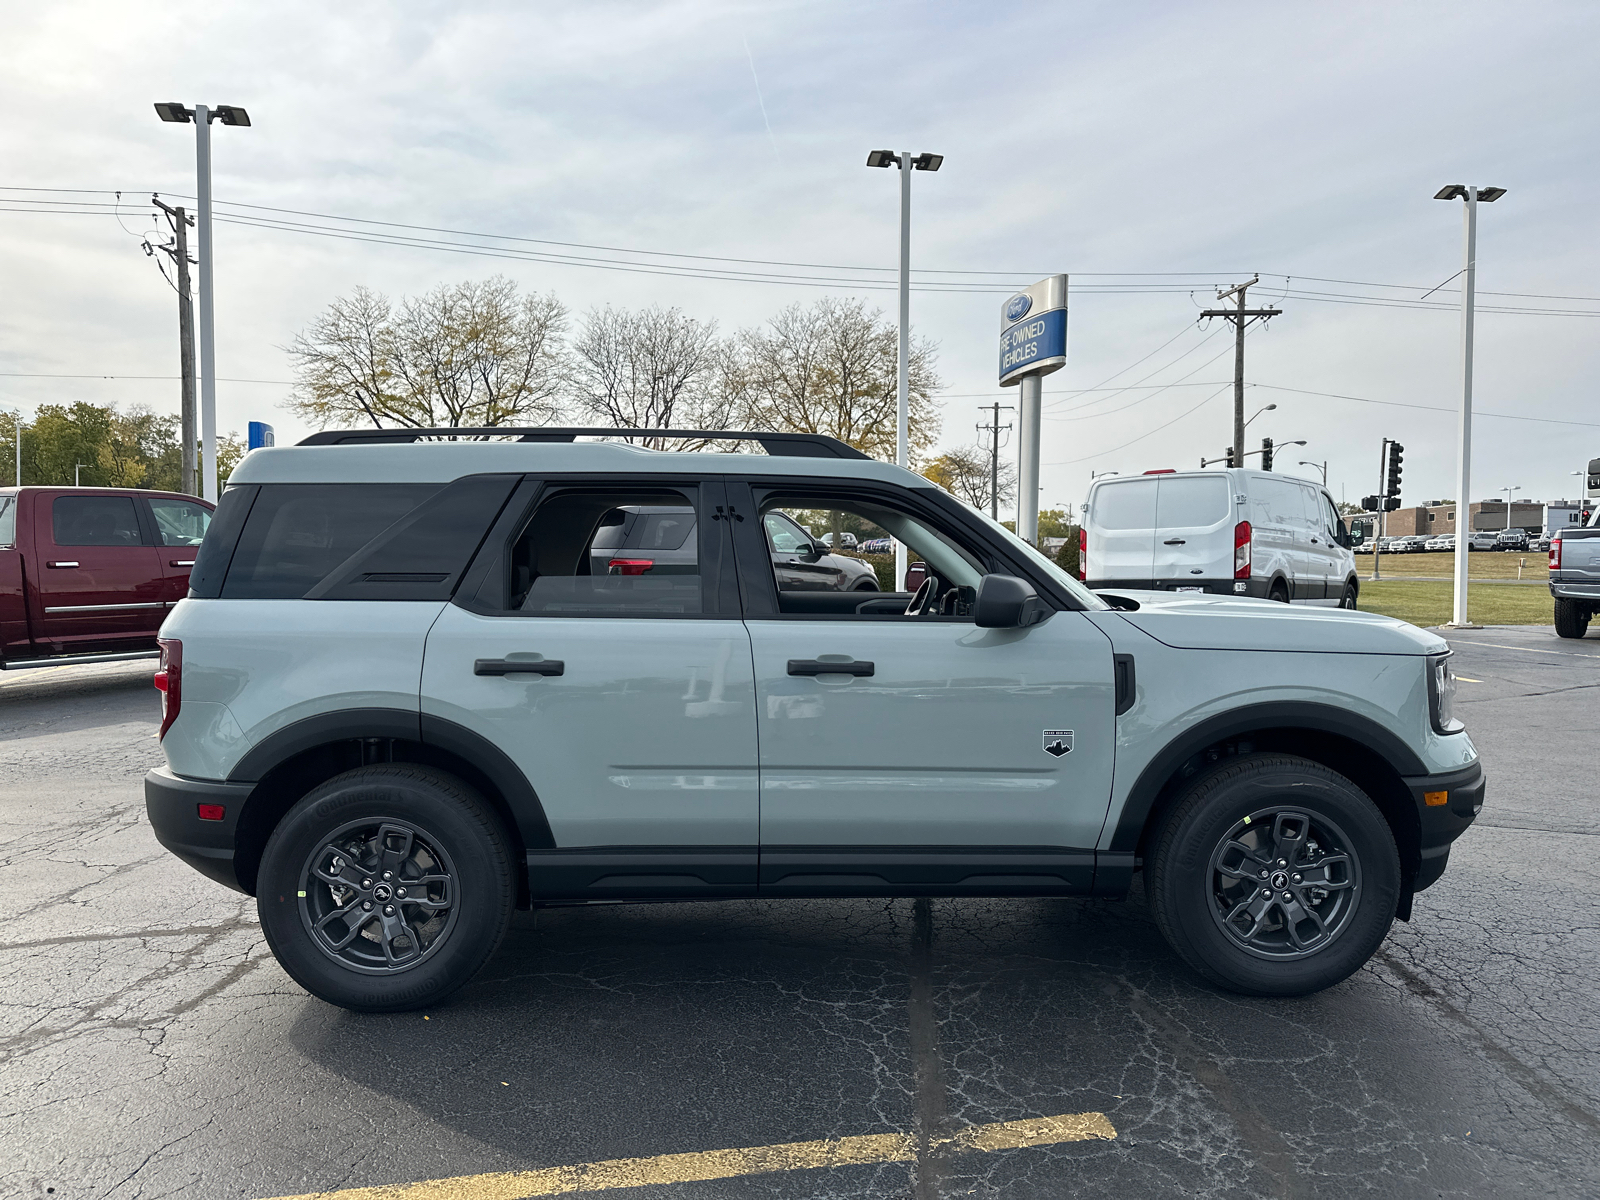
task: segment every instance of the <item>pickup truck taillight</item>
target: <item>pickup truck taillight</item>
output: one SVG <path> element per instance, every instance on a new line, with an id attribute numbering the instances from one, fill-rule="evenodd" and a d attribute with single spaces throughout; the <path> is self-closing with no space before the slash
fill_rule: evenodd
<path id="1" fill-rule="evenodd" d="M 653 560 L 641 560 L 614 558 L 608 562 L 608 572 L 613 575 L 632 576 L 638 576 L 647 572 L 655 565 Z"/>
<path id="2" fill-rule="evenodd" d="M 1248 580 L 1251 576 L 1252 561 L 1251 552 L 1252 527 L 1248 521 L 1241 521 L 1236 525 L 1234 533 L 1234 578 L 1238 580 Z"/>
<path id="3" fill-rule="evenodd" d="M 1086 580 L 1087 557 L 1087 533 L 1086 528 L 1080 527 L 1079 536 L 1079 560 L 1078 577 L 1080 581 Z"/>
<path id="4" fill-rule="evenodd" d="M 158 736 L 158 740 L 164 737 L 178 715 L 181 705 L 182 644 L 179 639 L 159 638 L 160 656 L 159 667 L 153 678 L 154 685 L 162 694 L 162 719 Z"/>
<path id="5" fill-rule="evenodd" d="M 1553 570 L 1561 569 L 1561 538 L 1553 538 L 1549 545 L 1549 552 L 1548 569 Z"/>

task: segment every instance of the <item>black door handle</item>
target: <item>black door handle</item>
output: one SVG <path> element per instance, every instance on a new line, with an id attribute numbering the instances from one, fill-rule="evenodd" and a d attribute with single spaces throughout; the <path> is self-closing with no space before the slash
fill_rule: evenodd
<path id="1" fill-rule="evenodd" d="M 1169 539 L 1162 544 L 1167 545 L 1181 545 L 1186 544 L 1185 539 Z"/>
<path id="2" fill-rule="evenodd" d="M 843 674 L 858 677 L 872 677 L 875 673 L 875 664 L 870 661 L 855 661 L 841 662 L 814 660 L 787 660 L 787 674 L 791 676 L 815 676 L 825 674 Z"/>
<path id="3" fill-rule="evenodd" d="M 477 659 L 474 664 L 474 676 L 502 676 L 523 673 L 537 674 L 544 676 L 562 676 L 564 672 L 564 660 L 539 660 Z"/>

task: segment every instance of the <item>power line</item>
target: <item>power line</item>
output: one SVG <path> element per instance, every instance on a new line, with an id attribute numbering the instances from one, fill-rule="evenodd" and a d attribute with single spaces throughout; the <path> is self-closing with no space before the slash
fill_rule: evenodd
<path id="1" fill-rule="evenodd" d="M 183 377 L 177 375 L 89 374 L 37 373 L 0 372 L 0 377 L 15 378 L 46 378 L 91 380 L 144 380 L 167 381 L 179 380 Z M 294 381 L 217 377 L 219 382 L 296 386 Z"/>
<path id="2" fill-rule="evenodd" d="M 1058 466 L 1073 465 L 1120 451 L 1172 425 L 1195 412 L 1205 405 L 1231 388 L 1233 383 L 1229 382 L 1207 396 L 1191 408 L 1159 426 L 1157 426 L 1118 446 L 1075 459 L 1042 464 L 1046 466 Z"/>
<path id="3" fill-rule="evenodd" d="M 1291 393 L 1341 399 L 1364 403 L 1456 414 L 1457 408 L 1376 399 L 1259 383 L 1255 383 L 1250 386 Z M 1572 421 L 1559 419 L 1534 417 L 1523 414 L 1511 414 L 1492 412 L 1474 408 L 1473 415 L 1478 416 L 1552 424 L 1600 428 L 1600 422 Z"/>

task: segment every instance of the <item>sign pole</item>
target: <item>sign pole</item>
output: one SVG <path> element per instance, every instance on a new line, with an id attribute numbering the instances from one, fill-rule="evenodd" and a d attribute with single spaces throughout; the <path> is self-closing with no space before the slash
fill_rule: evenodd
<path id="1" fill-rule="evenodd" d="M 1017 536 L 1033 545 L 1038 546 L 1038 535 L 1042 378 L 1041 373 L 1031 373 L 1022 378 L 1019 391 L 1019 427 L 1020 457 L 1018 483 Z"/>

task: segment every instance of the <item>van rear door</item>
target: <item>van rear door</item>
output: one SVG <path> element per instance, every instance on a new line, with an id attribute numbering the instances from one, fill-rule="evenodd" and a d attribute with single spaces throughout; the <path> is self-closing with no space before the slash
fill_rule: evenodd
<path id="1" fill-rule="evenodd" d="M 1231 580 L 1233 573 L 1233 520 L 1228 478 L 1220 473 L 1158 475 L 1154 543 L 1154 574 L 1158 587 L 1200 586 L 1203 581 Z"/>
<path id="2" fill-rule="evenodd" d="M 1092 583 L 1111 582 L 1132 586 L 1152 586 L 1154 579 L 1158 475 L 1097 481 L 1090 492 L 1087 520 L 1087 550 L 1086 579 Z"/>

